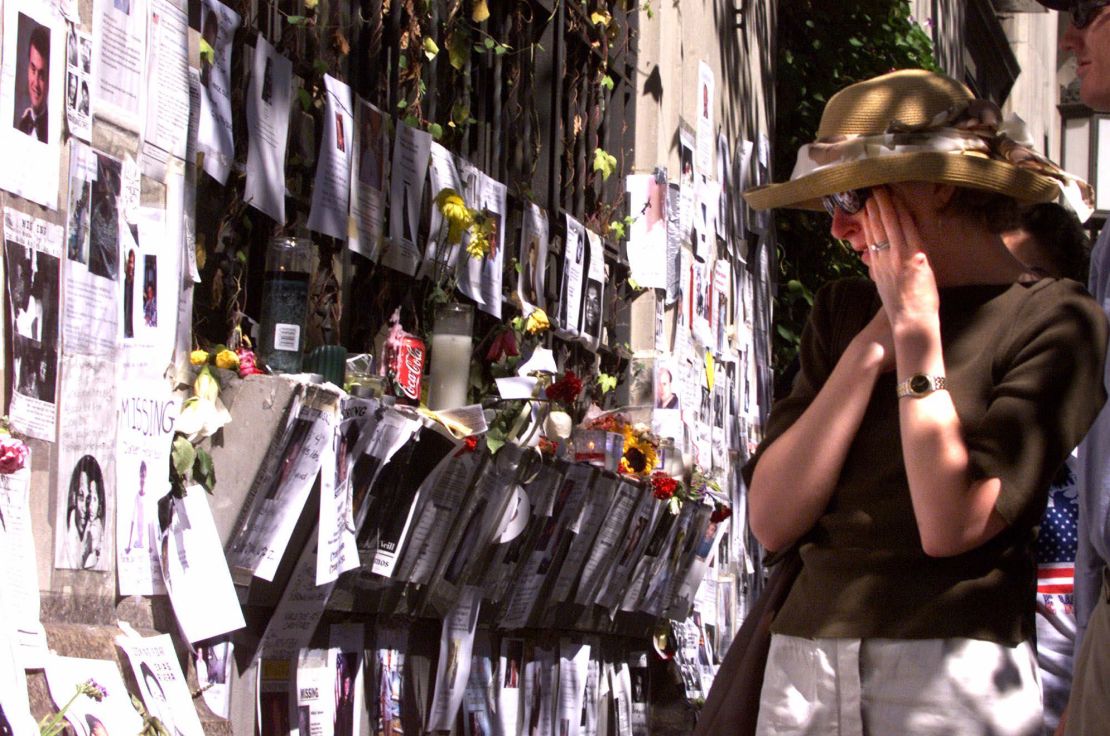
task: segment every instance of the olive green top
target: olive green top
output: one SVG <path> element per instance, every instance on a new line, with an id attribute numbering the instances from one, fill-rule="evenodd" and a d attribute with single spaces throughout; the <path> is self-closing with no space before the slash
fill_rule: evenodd
<path id="1" fill-rule="evenodd" d="M 800 637 L 975 638 L 1013 645 L 1033 637 L 1036 572 L 1033 544 L 1053 475 L 1085 433 L 1104 402 L 1103 363 L 1107 340 L 1106 317 L 1081 286 L 1069 280 L 1046 279 L 1031 283 L 940 288 L 940 322 L 948 389 L 961 422 L 971 461 L 971 480 L 997 476 L 1003 483 L 995 509 L 1010 525 L 986 544 L 957 556 L 935 559 L 924 554 L 916 524 L 903 459 L 894 371 L 880 375 L 827 509 L 798 545 L 804 565 L 771 631 Z M 790 395 L 774 405 L 760 451 L 780 435 L 806 410 L 851 340 L 881 305 L 873 283 L 860 278 L 829 283 L 819 291 L 800 346 L 800 368 Z M 759 457 L 759 450 L 743 470 L 748 482 Z"/>

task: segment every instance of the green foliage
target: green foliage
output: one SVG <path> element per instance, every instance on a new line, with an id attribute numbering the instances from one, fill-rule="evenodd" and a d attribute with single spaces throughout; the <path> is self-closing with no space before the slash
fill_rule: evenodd
<path id="1" fill-rule="evenodd" d="M 613 155 L 601 148 L 596 148 L 594 152 L 593 163 L 593 171 L 601 173 L 603 180 L 607 180 L 614 172 L 617 166 L 617 160 Z"/>
<path id="2" fill-rule="evenodd" d="M 937 70 L 930 37 L 909 15 L 909 4 L 902 0 L 783 0 L 779 7 L 778 48 L 775 89 L 777 117 L 774 147 L 776 180 L 785 180 L 793 168 L 798 147 L 814 140 L 826 100 L 845 86 L 895 69 L 922 68 Z M 774 366 L 779 373 L 791 364 L 797 352 L 801 332 L 818 288 L 829 280 L 867 273 L 855 254 L 829 234 L 829 218 L 823 213 L 781 209 L 776 213 L 780 287 L 775 302 Z"/>

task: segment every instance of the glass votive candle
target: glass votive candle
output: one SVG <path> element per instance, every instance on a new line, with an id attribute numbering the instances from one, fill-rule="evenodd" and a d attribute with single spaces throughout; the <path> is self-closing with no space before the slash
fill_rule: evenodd
<path id="1" fill-rule="evenodd" d="M 473 349 L 472 336 L 474 314 L 472 305 L 453 302 L 441 305 L 436 310 L 435 320 L 430 342 L 430 370 L 428 380 L 428 407 L 435 411 L 453 409 L 466 405 L 469 383 Z"/>
<path id="2" fill-rule="evenodd" d="M 274 372 L 295 373 L 302 371 L 303 353 L 308 302 L 309 287 L 316 259 L 316 247 L 308 238 L 274 237 L 268 246 L 263 284 L 259 342 L 261 360 Z"/>

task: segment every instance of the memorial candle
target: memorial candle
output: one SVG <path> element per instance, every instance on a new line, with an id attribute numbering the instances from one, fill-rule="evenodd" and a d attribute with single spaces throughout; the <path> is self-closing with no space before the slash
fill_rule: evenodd
<path id="1" fill-rule="evenodd" d="M 315 246 L 308 238 L 276 237 L 271 240 L 267 252 L 263 287 L 261 316 L 259 328 L 259 351 L 261 359 L 271 371 L 286 373 L 301 372 L 302 365 L 309 287 L 315 260 Z"/>
<path id="2" fill-rule="evenodd" d="M 431 365 L 429 379 L 428 406 L 433 410 L 453 409 L 466 405 L 473 347 L 472 338 L 473 307 L 469 304 L 449 303 L 440 306 L 436 311 L 435 324 L 430 342 L 430 355 Z"/>

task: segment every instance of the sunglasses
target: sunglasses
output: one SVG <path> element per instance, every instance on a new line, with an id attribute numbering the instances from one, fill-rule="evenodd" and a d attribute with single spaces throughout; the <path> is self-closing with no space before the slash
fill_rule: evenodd
<path id="1" fill-rule="evenodd" d="M 1077 0 L 1070 9 L 1071 21 L 1075 28 L 1081 30 L 1090 24 L 1098 14 L 1100 9 L 1110 4 L 1110 0 Z"/>
<path id="2" fill-rule="evenodd" d="M 837 208 L 849 215 L 858 213 L 864 206 L 873 191 L 870 187 L 844 191 L 822 197 L 822 204 L 830 216 L 834 216 Z"/>

